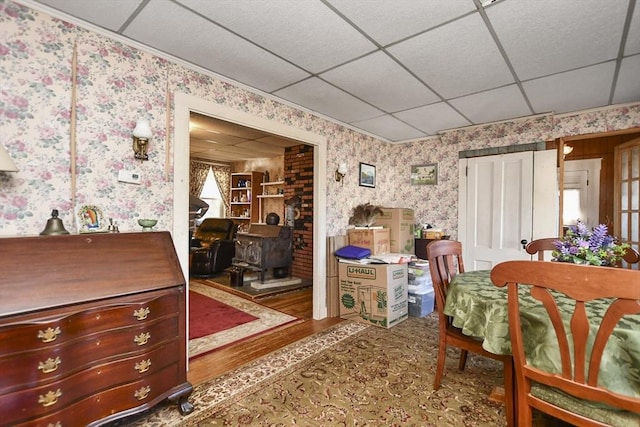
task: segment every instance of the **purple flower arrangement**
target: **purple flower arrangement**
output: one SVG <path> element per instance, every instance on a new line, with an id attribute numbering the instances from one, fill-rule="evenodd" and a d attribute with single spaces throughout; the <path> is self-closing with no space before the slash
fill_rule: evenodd
<path id="1" fill-rule="evenodd" d="M 591 230 L 583 223 L 579 221 L 576 226 L 570 226 L 563 238 L 554 242 L 557 249 L 553 251 L 552 255 L 556 261 L 601 266 L 612 266 L 621 260 L 629 246 L 627 243 L 617 244 L 614 238 L 607 234 L 608 230 L 606 224 L 601 224 L 595 227 Z"/>

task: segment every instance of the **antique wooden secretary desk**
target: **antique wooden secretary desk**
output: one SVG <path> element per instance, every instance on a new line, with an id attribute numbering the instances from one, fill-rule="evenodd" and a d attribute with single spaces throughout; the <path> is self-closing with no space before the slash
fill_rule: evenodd
<path id="1" fill-rule="evenodd" d="M 182 415 L 191 412 L 194 407 L 187 400 L 193 389 L 186 379 L 186 285 L 169 232 L 145 232 L 141 233 L 108 233 L 0 239 L 0 401 L 1 425 L 98 425 L 148 409 L 165 399 L 175 401 Z"/>

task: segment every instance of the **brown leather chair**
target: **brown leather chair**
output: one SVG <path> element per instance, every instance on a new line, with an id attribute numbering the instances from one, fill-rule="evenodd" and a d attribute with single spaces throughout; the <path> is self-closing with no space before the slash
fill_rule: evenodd
<path id="1" fill-rule="evenodd" d="M 465 368 L 468 351 L 502 362 L 504 366 L 504 384 L 507 427 L 515 426 L 515 417 L 512 399 L 514 386 L 513 367 L 513 358 L 509 355 L 498 355 L 489 352 L 482 347 L 482 339 L 463 334 L 461 329 L 456 327 L 452 323 L 452 318 L 443 313 L 450 281 L 457 273 L 465 273 L 462 255 L 462 245 L 459 241 L 441 240 L 435 240 L 427 244 L 427 257 L 436 297 L 436 306 L 439 319 L 439 346 L 434 384 L 434 390 L 439 389 L 444 371 L 447 345 L 455 346 L 461 350 L 458 368 L 461 372 Z"/>
<path id="2" fill-rule="evenodd" d="M 491 279 L 497 287 L 508 286 L 508 308 L 510 337 L 515 365 L 518 426 L 532 426 L 532 408 L 577 426 L 640 426 L 640 398 L 619 393 L 602 387 L 599 382 L 599 376 L 611 361 L 611 356 L 604 355 L 608 345 L 621 339 L 612 335 L 622 316 L 640 314 L 640 272 L 618 268 L 590 266 L 559 262 L 547 263 L 542 267 L 538 261 L 506 261 L 492 268 Z M 530 288 L 531 295 L 541 302 L 540 311 L 548 314 L 550 321 L 549 330 L 555 330 L 553 346 L 559 350 L 561 366 L 557 372 L 531 364 L 527 356 L 532 351 L 542 351 L 536 342 L 531 342 L 531 334 L 524 331 L 521 298 L 523 288 Z M 595 300 L 610 301 L 609 309 L 602 308 L 602 318 L 590 319 L 584 306 Z M 576 303 L 557 303 L 558 292 Z M 571 318 L 563 321 L 563 314 Z M 525 346 L 525 334 L 529 343 Z"/>
<path id="3" fill-rule="evenodd" d="M 200 277 L 213 275 L 224 270 L 232 265 L 232 260 L 235 255 L 235 238 L 237 229 L 237 225 L 231 219 L 223 218 L 206 218 L 196 230 L 193 237 L 193 241 L 197 242 L 201 247 L 192 248 L 191 255 L 191 264 L 190 271 L 191 275 Z"/>

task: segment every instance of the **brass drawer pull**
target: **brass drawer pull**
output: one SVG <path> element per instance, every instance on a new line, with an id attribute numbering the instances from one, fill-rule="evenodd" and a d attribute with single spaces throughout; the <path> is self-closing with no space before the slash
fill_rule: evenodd
<path id="1" fill-rule="evenodd" d="M 147 398 L 151 391 L 151 390 L 150 386 L 145 386 L 134 392 L 134 397 L 139 400 L 143 400 L 143 399 Z"/>
<path id="2" fill-rule="evenodd" d="M 55 392 L 53 391 L 48 391 L 44 396 L 42 395 L 41 394 L 38 398 L 38 403 L 42 404 L 43 407 L 47 407 L 55 404 L 61 396 L 62 394 L 59 388 Z"/>
<path id="3" fill-rule="evenodd" d="M 40 330 L 38 333 L 37 338 L 42 339 L 40 340 L 44 343 L 48 343 L 56 340 L 56 339 L 61 333 L 61 331 L 59 327 L 54 328 L 49 327 L 44 331 Z"/>
<path id="4" fill-rule="evenodd" d="M 134 336 L 134 341 L 138 346 L 142 346 L 146 344 L 149 340 L 151 336 L 150 333 L 146 332 L 145 333 L 141 333 L 141 334 L 135 337 Z"/>
<path id="5" fill-rule="evenodd" d="M 135 364 L 135 370 L 141 373 L 147 372 L 150 368 L 151 364 L 151 359 L 146 359 L 148 360 L 143 360 Z"/>
<path id="6" fill-rule="evenodd" d="M 150 313 L 150 309 L 148 307 L 144 307 L 134 311 L 134 317 L 139 321 L 141 321 L 147 319 L 147 318 Z"/>
<path id="7" fill-rule="evenodd" d="M 49 358 L 45 361 L 43 362 L 39 362 L 38 369 L 42 371 L 42 373 L 46 373 L 44 374 L 50 373 L 56 371 L 58 367 L 61 363 L 60 357 L 56 357 L 55 360 L 51 358 Z"/>

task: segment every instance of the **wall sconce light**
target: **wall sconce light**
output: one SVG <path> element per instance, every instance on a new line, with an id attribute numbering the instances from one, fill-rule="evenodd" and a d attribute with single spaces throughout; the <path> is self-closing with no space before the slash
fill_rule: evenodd
<path id="1" fill-rule="evenodd" d="M 346 174 L 347 172 L 347 167 L 346 163 L 340 163 L 335 173 L 335 179 L 337 182 L 341 182 Z"/>
<path id="2" fill-rule="evenodd" d="M 133 150 L 135 154 L 135 158 L 142 160 L 148 160 L 148 153 L 147 155 L 148 145 L 149 141 L 152 135 L 150 127 L 149 121 L 145 120 L 138 120 L 135 128 L 133 131 Z"/>
<path id="3" fill-rule="evenodd" d="M 18 170 L 15 164 L 5 149 L 1 144 L 0 146 L 0 171 L 5 172 L 17 172 Z"/>
<path id="4" fill-rule="evenodd" d="M 573 151 L 574 147 L 568 145 L 564 145 L 563 148 L 563 154 L 564 156 L 568 155 Z"/>

